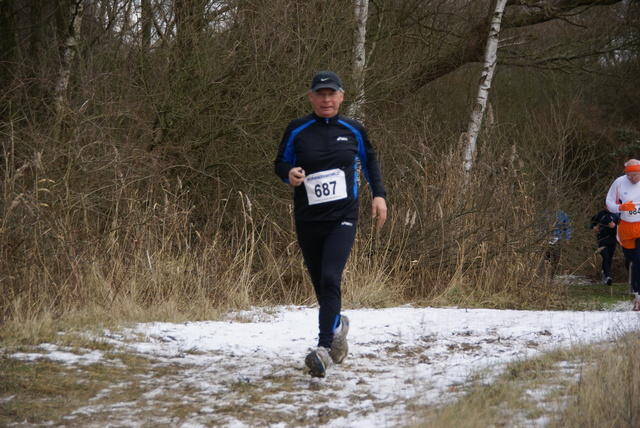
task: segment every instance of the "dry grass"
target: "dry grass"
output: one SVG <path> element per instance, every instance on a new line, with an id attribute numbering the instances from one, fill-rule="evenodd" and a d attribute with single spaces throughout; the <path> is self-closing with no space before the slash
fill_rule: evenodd
<path id="1" fill-rule="evenodd" d="M 636 332 L 623 337 L 614 343 L 604 347 L 589 350 L 579 382 L 572 385 L 568 392 L 569 398 L 566 410 L 549 426 L 554 427 L 572 426 L 589 427 L 607 426 L 612 427 L 632 427 L 640 425 L 640 363 L 637 357 L 640 350 L 640 341 Z"/>
<path id="2" fill-rule="evenodd" d="M 4 399 L 0 402 L 0 425 L 6 426 L 12 423 L 46 424 L 52 421 L 70 421 L 79 426 L 95 423 L 94 419 L 81 413 L 75 414 L 73 412 L 86 406 L 90 403 L 109 409 L 110 405 L 117 403 L 135 403 L 145 399 L 143 395 L 149 391 L 150 387 L 145 385 L 144 377 L 152 370 L 149 360 L 131 355 L 118 354 L 114 359 L 107 358 L 104 363 L 87 365 L 81 367 L 69 366 L 56 362 L 44 360 L 32 362 L 25 362 L 0 356 L 0 393 Z M 166 375 L 170 369 L 156 367 L 152 369 L 156 376 Z M 100 397 L 100 392 L 107 390 L 113 391 L 115 398 Z"/>
<path id="3" fill-rule="evenodd" d="M 315 300 L 294 235 L 289 188 L 274 179 L 271 162 L 286 121 L 309 108 L 304 95 L 308 72 L 329 65 L 337 70 L 350 70 L 351 62 L 349 15 L 328 4 L 282 1 L 247 5 L 230 30 L 213 26 L 211 37 L 197 37 L 191 53 L 164 42 L 143 55 L 126 28 L 112 27 L 107 34 L 97 25 L 84 26 L 81 61 L 74 65 L 64 113 L 51 114 L 51 85 L 59 71 L 57 57 L 34 52 L 5 63 L 11 66 L 1 95 L 0 149 L 0 343 L 33 344 L 53 338 L 59 332 L 142 321 L 214 319 L 228 310 L 280 304 L 313 304 Z M 468 118 L 469 92 L 476 87 L 475 67 L 464 67 L 409 94 L 406 77 L 443 59 L 424 52 L 425 45 L 411 41 L 421 25 L 407 27 L 404 49 L 397 49 L 394 22 L 403 22 L 405 10 L 401 7 L 370 12 L 380 19 L 368 77 L 367 127 L 380 159 L 389 196 L 390 219 L 382 232 L 373 231 L 368 216 L 368 200 L 364 190 L 358 239 L 344 276 L 344 306 L 390 306 L 411 303 L 517 308 L 564 308 L 566 291 L 539 269 L 546 225 L 540 225 L 543 212 L 560 207 L 574 216 L 576 234 L 561 269 L 592 273 L 583 266 L 594 237 L 581 232 L 584 213 L 600 207 L 604 188 L 612 180 L 607 174 L 638 150 L 637 115 L 631 108 L 625 118 L 597 88 L 627 88 L 630 100 L 637 89 L 633 81 L 598 80 L 598 85 L 585 85 L 582 76 L 503 67 L 504 80 L 496 79 L 495 116 L 479 135 L 477 156 L 470 187 L 463 189 L 460 131 Z M 623 140 L 612 135 L 619 130 L 628 135 Z M 601 151 L 610 146 L 611 157 Z M 56 37 L 42 39 L 55 44 Z"/>
<path id="4" fill-rule="evenodd" d="M 121 172 L 142 161 L 117 149 L 113 154 L 107 148 L 100 159 L 111 167 L 97 171 L 100 186 L 72 194 L 73 179 L 54 176 L 43 157 L 13 175 L 5 189 L 5 200 L 11 201 L 3 219 L 1 243 L 0 314 L 5 336 L 36 337 L 45 334 L 46 324 L 90 317 L 106 323 L 116 319 L 127 321 L 209 319 L 232 309 L 279 304 L 311 304 L 315 300 L 295 237 L 289 200 L 265 205 L 265 199 L 242 192 L 223 193 L 221 189 L 213 199 L 200 204 L 178 178 L 129 177 Z M 486 306 L 498 308 L 553 307 L 564 290 L 549 283 L 538 267 L 543 249 L 540 245 L 542 233 L 536 219 L 539 211 L 523 190 L 529 186 L 524 175 L 511 171 L 503 175 L 480 168 L 463 201 L 443 198 L 460 182 L 460 177 L 450 173 L 460 159 L 452 154 L 437 171 L 418 168 L 404 179 L 403 190 L 413 181 L 416 192 L 405 193 L 390 180 L 390 217 L 382 232 L 375 229 L 369 217 L 368 206 L 370 200 L 364 191 L 358 237 L 344 275 L 344 307 L 382 307 L 414 302 L 436 305 Z M 418 183 L 434 182 L 432 192 L 423 192 Z M 519 203 L 504 203 L 515 194 Z M 495 222 L 495 218 L 509 218 L 507 222 Z M 25 180 L 28 170 L 34 180 Z"/>
<path id="5" fill-rule="evenodd" d="M 605 426 L 614 428 L 633 427 L 640 423 L 640 389 L 638 384 L 640 373 L 637 357 L 640 346 L 640 340 L 635 333 L 621 337 L 615 342 L 579 347 L 564 351 L 548 353 L 539 358 L 511 363 L 498 379 L 488 379 L 480 373 L 465 389 L 461 397 L 456 403 L 433 409 L 417 411 L 415 426 L 459 427 L 472 428 L 493 426 L 600 427 Z"/>
<path id="6" fill-rule="evenodd" d="M 261 164 L 260 170 L 242 171 L 238 165 L 248 161 L 221 146 L 219 154 L 228 156 L 231 174 L 212 173 L 210 167 L 199 165 L 199 151 L 191 152 L 183 140 L 185 155 L 177 165 L 171 154 L 142 149 L 134 130 L 144 119 L 131 112 L 131 123 L 108 133 L 103 126 L 122 119 L 110 109 L 96 123 L 78 113 L 74 120 L 88 122 L 74 138 L 60 142 L 48 134 L 47 128 L 17 128 L 3 134 L 3 207 L 0 228 L 0 322 L 4 337 L 38 337 L 56 329 L 46 324 L 67 323 L 75 319 L 96 319 L 100 323 L 155 320 L 175 321 L 209 319 L 229 310 L 281 304 L 313 304 L 315 300 L 295 236 L 289 187 L 275 180 L 262 153 L 250 161 Z M 371 121 L 370 134 L 379 152 L 388 193 L 389 219 L 382 231 L 376 231 L 369 217 L 370 198 L 363 184 L 358 237 L 344 275 L 344 307 L 382 307 L 409 303 L 516 308 L 561 308 L 566 290 L 551 281 L 540 267 L 546 228 L 542 213 L 563 203 L 564 210 L 582 215 L 590 197 L 566 191 L 576 187 L 577 174 L 569 174 L 553 159 L 566 143 L 555 137 L 571 131 L 572 124 L 541 129 L 540 117 L 531 116 L 516 136 L 522 145 L 513 145 L 513 129 L 495 125 L 482 134 L 473 178 L 462 192 L 461 148 L 455 132 L 424 117 L 417 121 L 402 113 L 392 121 Z M 565 264 L 575 269 L 590 254 L 591 236 L 578 233 L 581 218 L 576 218 L 574 243 L 565 256 Z M 542 137 L 546 150 L 538 151 L 533 143 Z M 243 135 L 240 142 L 254 141 L 252 135 Z M 573 199 L 559 198 L 563 194 L 574 194 Z M 581 171 L 582 165 L 572 165 L 572 171 Z M 554 117 L 565 113 L 560 105 Z M 587 155 L 581 157 L 586 164 L 592 159 Z"/>

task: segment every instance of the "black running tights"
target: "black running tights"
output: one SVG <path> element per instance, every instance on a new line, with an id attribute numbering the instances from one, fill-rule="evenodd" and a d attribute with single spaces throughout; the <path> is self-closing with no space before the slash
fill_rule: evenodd
<path id="1" fill-rule="evenodd" d="M 630 284 L 634 292 L 640 293 L 640 238 L 635 240 L 636 247 L 633 249 L 628 249 L 623 247 L 623 251 L 628 265 L 630 265 Z"/>
<path id="2" fill-rule="evenodd" d="M 320 307 L 319 312 L 319 337 L 318 346 L 330 348 L 332 343 L 334 330 L 339 325 L 341 306 L 341 285 L 342 275 L 355 239 L 356 231 L 356 220 L 341 220 L 333 222 L 296 222 L 296 230 L 299 243 L 314 289 Z"/>

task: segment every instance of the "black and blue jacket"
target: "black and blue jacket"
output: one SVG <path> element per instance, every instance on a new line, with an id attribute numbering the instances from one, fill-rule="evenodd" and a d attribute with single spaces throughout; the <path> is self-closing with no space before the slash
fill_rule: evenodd
<path id="1" fill-rule="evenodd" d="M 309 205 L 305 185 L 294 187 L 294 211 L 296 220 L 309 221 L 331 221 L 343 219 L 358 219 L 358 162 L 371 189 L 373 197 L 386 197 L 386 192 L 383 186 L 379 165 L 373 148 L 361 123 L 339 114 L 332 118 L 323 118 L 312 113 L 306 116 L 292 120 L 285 130 L 274 164 L 276 174 L 287 184 L 289 171 L 295 167 L 301 167 L 308 176 L 314 173 L 338 168 L 344 171 L 347 185 L 347 198 L 315 205 Z"/>
<path id="2" fill-rule="evenodd" d="M 617 242 L 616 235 L 617 237 L 617 227 L 609 229 L 608 224 L 613 221 L 617 225 L 619 222 L 619 216 L 606 210 L 602 210 L 594 214 L 590 223 L 590 229 L 592 229 L 596 226 L 598 226 L 597 242 L 598 246 L 605 245 L 615 245 Z"/>

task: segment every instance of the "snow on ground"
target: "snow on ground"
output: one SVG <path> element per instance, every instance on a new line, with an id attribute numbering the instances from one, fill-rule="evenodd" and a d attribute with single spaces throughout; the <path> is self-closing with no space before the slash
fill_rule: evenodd
<path id="1" fill-rule="evenodd" d="M 82 415 L 107 416 L 112 426 L 249 427 L 257 426 L 394 427 L 410 422 L 408 406 L 440 403 L 452 399 L 472 374 L 483 368 L 499 368 L 512 361 L 535 356 L 542 352 L 584 343 L 607 340 L 640 327 L 640 314 L 630 311 L 630 302 L 612 311 L 524 311 L 479 309 L 399 307 L 388 309 L 345 310 L 352 323 L 349 335 L 350 355 L 344 364 L 332 367 L 325 379 L 311 378 L 304 369 L 304 356 L 315 343 L 317 331 L 317 308 L 301 307 L 264 308 L 230 315 L 227 321 L 140 324 L 123 332 L 106 332 L 104 338 L 123 352 L 147 356 L 158 366 L 172 366 L 172 375 L 146 377 L 146 392 L 140 401 L 106 405 L 89 403 L 66 418 L 71 423 Z M 100 360 L 100 350 L 78 355 L 52 345 L 45 345 L 35 354 L 13 354 L 14 358 L 28 359 L 46 357 L 74 365 L 90 364 Z M 198 410 L 186 417 L 172 418 L 162 410 L 162 399 L 172 392 Z M 99 395 L 117 394 L 108 388 Z"/>

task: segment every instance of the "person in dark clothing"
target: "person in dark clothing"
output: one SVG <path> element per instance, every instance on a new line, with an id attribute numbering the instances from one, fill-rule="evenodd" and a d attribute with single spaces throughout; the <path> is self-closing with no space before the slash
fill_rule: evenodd
<path id="1" fill-rule="evenodd" d="M 603 284 L 612 285 L 613 281 L 610 272 L 613 258 L 616 248 L 617 223 L 619 222 L 619 216 L 610 212 L 605 208 L 592 216 L 591 220 L 590 227 L 596 234 L 596 239 L 597 247 L 602 259 L 602 265 L 601 276 Z"/>
<path id="2" fill-rule="evenodd" d="M 319 305 L 319 332 L 317 348 L 311 351 L 304 360 L 312 376 L 324 377 L 327 369 L 333 363 L 342 363 L 348 352 L 346 337 L 349 326 L 349 319 L 341 313 L 341 283 L 343 271 L 355 239 L 359 210 L 358 202 L 359 190 L 359 170 L 363 172 L 372 192 L 372 216 L 381 228 L 385 222 L 387 215 L 386 196 L 376 155 L 363 125 L 359 122 L 339 114 L 340 105 L 344 99 L 344 92 L 340 78 L 333 72 L 323 71 L 314 75 L 308 96 L 314 111 L 310 115 L 292 120 L 285 129 L 274 163 L 276 175 L 295 188 L 293 192 L 295 226 L 299 244 Z"/>
<path id="3" fill-rule="evenodd" d="M 569 216 L 563 210 L 558 210 L 553 216 L 553 220 L 549 219 L 551 212 L 547 211 L 544 216 L 549 222 L 553 221 L 553 225 L 552 234 L 548 242 L 545 258 L 549 265 L 549 272 L 552 278 L 557 273 L 562 253 L 563 246 L 568 245 L 572 238 L 572 229 Z"/>

